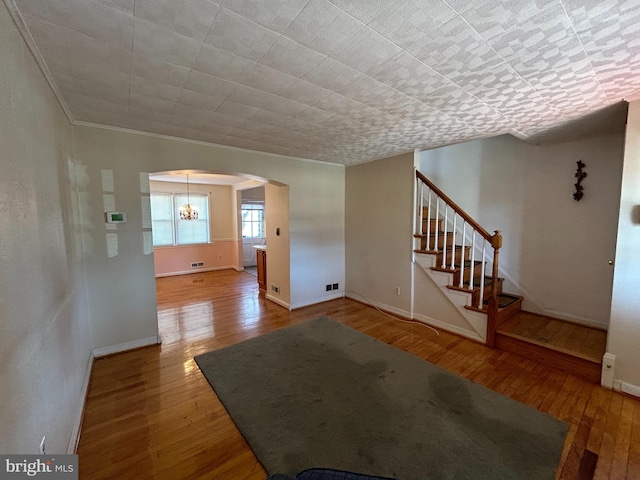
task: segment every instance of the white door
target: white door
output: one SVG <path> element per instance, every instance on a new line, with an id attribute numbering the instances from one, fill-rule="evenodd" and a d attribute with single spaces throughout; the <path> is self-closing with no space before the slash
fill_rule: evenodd
<path id="1" fill-rule="evenodd" d="M 243 204 L 241 213 L 242 223 L 243 247 L 243 267 L 257 266 L 257 255 L 253 245 L 260 245 L 265 243 L 264 232 L 264 204 Z"/>

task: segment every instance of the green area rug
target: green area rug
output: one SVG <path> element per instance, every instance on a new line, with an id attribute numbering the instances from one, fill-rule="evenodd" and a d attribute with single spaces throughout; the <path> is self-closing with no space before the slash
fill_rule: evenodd
<path id="1" fill-rule="evenodd" d="M 195 360 L 267 472 L 293 475 L 306 468 L 323 467 L 407 480 L 443 479 L 536 479 L 553 479 L 568 428 L 565 423 L 455 375 L 403 351 L 327 318 L 320 318 L 198 356 Z"/>

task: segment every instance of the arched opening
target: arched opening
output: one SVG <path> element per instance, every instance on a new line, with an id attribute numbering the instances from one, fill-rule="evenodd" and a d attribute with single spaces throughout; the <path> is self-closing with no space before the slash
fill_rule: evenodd
<path id="1" fill-rule="evenodd" d="M 290 299 L 289 270 L 289 233 L 288 186 L 262 178 L 240 173 L 225 173 L 197 170 L 174 170 L 149 173 L 149 210 L 155 275 L 160 289 L 162 284 L 161 278 L 184 276 L 177 284 L 174 280 L 173 285 L 180 285 L 178 294 L 183 297 L 196 289 L 194 284 L 214 275 L 205 276 L 205 272 L 224 271 L 243 272 L 247 268 L 257 268 L 258 248 L 263 252 L 269 246 L 269 254 L 265 256 L 265 269 L 261 278 L 257 278 L 257 272 L 253 272 L 251 290 L 254 298 L 263 297 L 288 308 Z M 199 312 L 203 318 L 214 318 L 209 311 L 215 307 L 215 289 L 211 288 L 212 296 L 205 301 L 195 300 L 193 309 L 208 310 Z M 182 219 L 178 211 L 187 203 L 197 212 L 197 218 Z M 163 334 L 164 308 L 158 307 L 159 331 L 165 342 L 178 333 Z M 202 324 L 198 327 L 204 332 L 214 326 Z M 171 312 L 175 316 L 180 317 L 181 312 Z M 261 280 L 262 288 L 256 288 Z"/>

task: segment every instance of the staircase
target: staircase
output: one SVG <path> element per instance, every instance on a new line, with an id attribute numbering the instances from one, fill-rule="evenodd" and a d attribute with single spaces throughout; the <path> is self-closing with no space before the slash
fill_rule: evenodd
<path id="1" fill-rule="evenodd" d="M 498 276 L 499 252 L 502 245 L 502 238 L 498 230 L 492 236 L 421 173 L 416 171 L 418 207 L 417 211 L 414 256 L 415 261 L 430 278 L 434 281 L 472 327 L 475 334 L 467 335 L 493 348 L 497 347 L 537 361 L 551 367 L 562 369 L 599 384 L 602 359 L 607 333 L 587 327 L 522 311 L 523 297 L 503 291 L 504 279 Z M 568 338 L 588 339 L 589 348 L 572 342 Z M 561 333 L 566 339 L 554 341 L 552 332 Z"/>

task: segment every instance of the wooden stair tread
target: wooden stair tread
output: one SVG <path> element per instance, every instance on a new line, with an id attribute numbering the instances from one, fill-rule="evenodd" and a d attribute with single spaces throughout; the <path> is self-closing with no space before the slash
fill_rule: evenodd
<path id="1" fill-rule="evenodd" d="M 458 262 L 454 264 L 454 269 L 451 269 L 449 265 L 448 265 L 443 268 L 441 265 L 432 267 L 430 268 L 433 270 L 445 272 L 449 272 L 453 273 L 454 271 L 458 270 L 463 266 Z M 471 268 L 472 264 L 471 260 L 465 260 L 464 268 Z M 482 264 L 482 262 L 480 261 L 474 261 L 473 264 L 474 265 L 477 266 Z"/>
<path id="2" fill-rule="evenodd" d="M 516 303 L 522 300 L 523 297 L 507 293 L 500 293 L 497 295 L 498 301 L 498 309 L 499 311 L 507 309 Z M 488 308 L 488 298 L 483 300 L 483 308 L 479 308 L 475 306 L 466 306 L 465 308 L 476 311 L 486 313 Z"/>
<path id="3" fill-rule="evenodd" d="M 596 363 L 601 366 L 602 358 L 606 350 L 606 331 L 569 322 L 563 320 L 522 311 L 515 315 L 498 327 L 497 334 L 519 339 L 537 345 L 559 352 Z"/>

